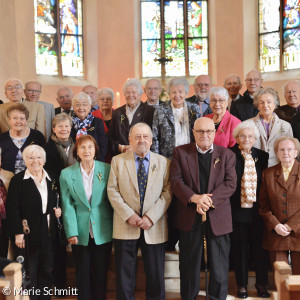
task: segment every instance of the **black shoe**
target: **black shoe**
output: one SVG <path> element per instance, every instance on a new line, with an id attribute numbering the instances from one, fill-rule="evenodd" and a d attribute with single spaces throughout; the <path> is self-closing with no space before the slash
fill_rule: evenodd
<path id="1" fill-rule="evenodd" d="M 266 287 L 264 285 L 256 284 L 255 285 L 257 292 L 258 297 L 264 298 L 268 298 L 270 297 L 270 293 L 268 292 Z"/>
<path id="2" fill-rule="evenodd" d="M 244 287 L 238 287 L 237 296 L 239 298 L 245 299 L 248 298 L 248 293 L 246 288 Z M 242 290 L 244 291 L 241 291 Z"/>

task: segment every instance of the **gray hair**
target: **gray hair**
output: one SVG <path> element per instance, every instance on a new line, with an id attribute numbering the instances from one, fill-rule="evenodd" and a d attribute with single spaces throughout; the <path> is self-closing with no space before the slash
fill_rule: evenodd
<path id="1" fill-rule="evenodd" d="M 74 107 L 76 103 L 81 101 L 88 100 L 90 106 L 92 105 L 92 101 L 89 95 L 83 92 L 79 92 L 78 94 L 74 95 L 73 99 L 72 100 L 72 104 Z"/>
<path id="2" fill-rule="evenodd" d="M 226 84 L 226 82 L 230 77 L 234 77 L 238 80 L 239 86 L 243 86 L 242 85 L 240 78 L 237 74 L 232 73 L 230 74 L 225 78 L 224 83 L 224 88 Z"/>
<path id="3" fill-rule="evenodd" d="M 234 128 L 233 132 L 233 136 L 236 140 L 239 135 L 240 131 L 247 129 L 253 130 L 255 135 L 255 139 L 258 140 L 260 135 L 258 130 L 255 124 L 252 120 L 247 120 L 240 123 Z"/>
<path id="4" fill-rule="evenodd" d="M 129 78 L 129 80 L 128 78 L 124 84 L 123 89 L 123 93 L 125 94 L 126 89 L 130 86 L 135 86 L 137 88 L 139 95 L 142 95 L 143 94 L 143 90 L 141 84 L 139 80 L 135 78 Z"/>
<path id="5" fill-rule="evenodd" d="M 13 82 L 17 82 L 21 87 L 22 88 L 23 88 L 23 84 L 22 84 L 21 80 L 13 78 L 8 80 L 7 80 L 4 85 L 4 89 L 6 89 L 7 86 Z"/>
<path id="6" fill-rule="evenodd" d="M 156 81 L 159 85 L 160 89 L 161 87 L 162 89 L 161 82 L 158 78 L 151 78 L 147 79 L 147 80 L 145 84 L 145 88 L 146 87 L 149 81 Z"/>
<path id="7" fill-rule="evenodd" d="M 255 73 L 259 74 L 260 79 L 262 79 L 262 77 L 261 72 L 256 69 L 253 69 L 249 71 L 245 76 L 246 79 L 247 77 L 248 76 L 250 72 L 257 72 Z"/>
<path id="8" fill-rule="evenodd" d="M 151 138 L 153 137 L 152 131 L 149 125 L 143 122 L 138 122 L 140 123 L 137 123 L 131 127 L 129 133 L 129 137 L 131 136 L 132 132 L 134 129 L 134 128 L 139 127 L 147 127 L 149 131 Z"/>
<path id="9" fill-rule="evenodd" d="M 64 90 L 68 90 L 72 96 L 73 94 L 73 92 L 69 87 L 65 86 L 66 87 L 62 87 L 56 90 L 58 91 L 56 93 L 57 95 L 58 98 L 59 96 L 60 91 Z"/>
<path id="10" fill-rule="evenodd" d="M 108 87 L 103 87 L 105 88 L 100 89 L 97 94 L 97 96 L 98 100 L 100 96 L 105 93 L 110 95 L 112 99 L 112 104 L 114 104 L 115 95 L 113 90 L 112 89 Z"/>
<path id="11" fill-rule="evenodd" d="M 280 142 L 288 140 L 289 141 L 293 142 L 296 150 L 297 152 L 297 156 L 299 155 L 300 149 L 300 143 L 298 139 L 288 136 L 283 136 L 279 138 L 274 142 L 274 150 L 276 154 L 278 151 L 278 147 Z"/>
<path id="12" fill-rule="evenodd" d="M 217 95 L 226 99 L 227 101 L 229 97 L 228 90 L 223 87 L 213 87 L 210 89 L 209 96 L 209 100 L 212 96 L 213 95 Z"/>
<path id="13" fill-rule="evenodd" d="M 72 122 L 72 118 L 69 115 L 64 112 L 56 115 L 55 116 L 52 121 L 52 128 L 54 128 L 57 124 L 61 122 L 66 121 L 68 120 L 70 124 L 71 128 L 73 124 Z"/>
<path id="14" fill-rule="evenodd" d="M 275 106 L 278 107 L 280 104 L 279 97 L 277 91 L 271 87 L 267 87 L 266 89 L 262 88 L 260 89 L 254 94 L 253 103 L 256 106 L 258 106 L 258 103 L 259 99 L 262 95 L 269 94 L 272 96 L 273 96 Z"/>
<path id="15" fill-rule="evenodd" d="M 44 161 L 45 164 L 46 160 L 46 153 L 44 149 L 40 146 L 35 144 L 31 145 L 30 145 L 25 148 L 22 154 L 23 159 L 26 166 L 27 158 L 27 157 L 33 154 L 34 153 L 38 153 L 42 154 Z"/>
<path id="16" fill-rule="evenodd" d="M 42 85 L 39 81 L 33 80 L 26 82 L 25 85 L 25 89 L 27 89 L 28 85 L 32 83 L 34 84 L 38 84 L 40 87 L 40 89 L 42 89 Z"/>
<path id="17" fill-rule="evenodd" d="M 283 86 L 283 93 L 285 93 L 286 86 L 290 83 L 296 83 L 300 89 L 300 80 L 294 80 L 286 82 Z"/>
<path id="18" fill-rule="evenodd" d="M 167 93 L 170 94 L 170 90 L 172 86 L 176 86 L 183 85 L 184 87 L 185 93 L 188 94 L 189 92 L 189 84 L 186 78 L 184 77 L 176 77 L 172 78 L 168 83 L 167 88 Z"/>

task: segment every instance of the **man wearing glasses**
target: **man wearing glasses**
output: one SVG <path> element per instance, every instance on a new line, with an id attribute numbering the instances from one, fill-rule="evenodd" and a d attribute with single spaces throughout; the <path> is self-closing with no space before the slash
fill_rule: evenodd
<path id="1" fill-rule="evenodd" d="M 39 103 L 35 103 L 27 101 L 23 99 L 23 85 L 21 81 L 17 79 L 11 79 L 6 82 L 4 87 L 5 89 L 5 94 L 9 102 L 0 105 L 0 129 L 1 133 L 7 132 L 10 128 L 8 121 L 7 112 L 8 107 L 13 104 L 18 104 L 18 103 L 22 104 L 28 108 L 29 114 L 29 118 L 27 124 L 30 128 L 38 130 L 46 137 L 45 114 L 43 105 Z"/>
<path id="2" fill-rule="evenodd" d="M 230 243 L 229 234 L 232 230 L 232 221 L 230 199 L 236 188 L 235 157 L 234 153 L 224 147 L 213 144 L 215 133 L 215 126 L 213 120 L 206 118 L 201 118 L 196 120 L 193 131 L 195 142 L 174 148 L 171 164 L 170 177 L 171 189 L 174 196 L 174 225 L 179 231 L 179 244 L 180 252 L 179 256 L 180 270 L 180 287 L 182 299 L 196 299 L 200 289 L 200 275 L 202 254 L 204 247 L 204 235 L 206 238 L 210 269 L 210 274 L 208 290 L 209 299 L 225 300 L 228 292 L 228 279 Z"/>
<path id="3" fill-rule="evenodd" d="M 193 103 L 195 103 L 199 105 L 201 114 L 201 117 L 212 113 L 212 111 L 209 105 L 209 93 L 212 86 L 211 78 L 207 75 L 200 75 L 196 77 L 193 85 L 194 89 L 195 95 L 186 99 L 186 101 Z"/>
<path id="4" fill-rule="evenodd" d="M 55 114 L 54 108 L 53 104 L 41 101 L 39 101 L 42 91 L 42 86 L 40 82 L 36 81 L 30 81 L 25 83 L 25 87 L 24 92 L 26 99 L 26 101 L 28 101 L 42 104 L 44 107 L 46 123 L 46 140 L 48 141 L 51 135 L 52 125 L 52 119 L 54 118 Z"/>
<path id="5" fill-rule="evenodd" d="M 262 86 L 262 84 L 263 80 L 260 72 L 254 69 L 253 68 L 246 76 L 245 82 L 247 89 L 246 91 L 240 99 L 232 103 L 230 111 L 230 113 L 242 121 L 244 121 L 254 117 L 257 115 L 258 111 L 257 107 L 253 105 L 253 99 L 254 95 Z"/>

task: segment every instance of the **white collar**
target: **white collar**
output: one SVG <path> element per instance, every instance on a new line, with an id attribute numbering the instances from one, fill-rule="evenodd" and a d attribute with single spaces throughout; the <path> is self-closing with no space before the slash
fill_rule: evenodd
<path id="1" fill-rule="evenodd" d="M 196 146 L 197 152 L 198 152 L 202 154 L 204 154 L 208 152 L 211 153 L 213 152 L 213 142 L 210 147 L 210 148 L 204 151 L 202 150 L 201 149 L 197 144 L 196 142 Z"/>
<path id="2" fill-rule="evenodd" d="M 23 179 L 26 179 L 33 178 L 31 179 L 36 180 L 36 178 L 30 173 L 28 169 L 26 169 Z M 50 181 L 51 181 L 51 179 L 48 174 L 45 170 L 44 167 L 42 173 L 43 171 L 42 181 L 45 177 L 46 178 Z"/>

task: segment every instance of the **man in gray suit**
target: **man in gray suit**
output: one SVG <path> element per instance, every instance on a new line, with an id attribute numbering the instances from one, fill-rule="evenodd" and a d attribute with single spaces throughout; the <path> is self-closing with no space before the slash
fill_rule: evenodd
<path id="1" fill-rule="evenodd" d="M 44 107 L 46 123 L 46 141 L 48 141 L 51 135 L 52 127 L 52 119 L 53 119 L 55 115 L 54 108 L 53 104 L 45 102 L 39 100 L 41 94 L 42 86 L 40 82 L 36 81 L 30 81 L 25 83 L 25 86 L 24 93 L 27 101 L 36 102 L 37 102 L 43 105 Z"/>

